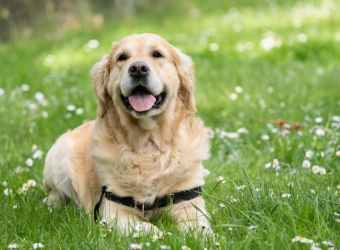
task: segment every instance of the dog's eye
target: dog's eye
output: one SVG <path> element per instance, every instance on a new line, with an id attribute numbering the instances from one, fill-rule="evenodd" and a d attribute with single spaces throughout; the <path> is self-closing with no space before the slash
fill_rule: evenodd
<path id="1" fill-rule="evenodd" d="M 162 54 L 158 53 L 160 52 L 155 51 L 154 53 L 153 51 L 153 57 L 156 58 L 163 57 Z"/>
<path id="2" fill-rule="evenodd" d="M 122 61 L 127 60 L 127 56 L 124 54 L 123 54 L 119 56 L 118 61 Z"/>

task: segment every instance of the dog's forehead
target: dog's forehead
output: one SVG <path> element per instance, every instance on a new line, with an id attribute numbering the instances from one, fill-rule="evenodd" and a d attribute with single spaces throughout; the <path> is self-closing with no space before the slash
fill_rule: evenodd
<path id="1" fill-rule="evenodd" d="M 145 52 L 147 53 L 152 50 L 155 49 L 165 49 L 169 51 L 170 50 L 172 46 L 165 40 L 159 36 L 154 34 L 141 34 L 139 35 L 131 35 L 124 38 L 118 42 L 117 46 L 117 50 L 121 50 L 132 54 L 135 53 L 141 53 Z"/>

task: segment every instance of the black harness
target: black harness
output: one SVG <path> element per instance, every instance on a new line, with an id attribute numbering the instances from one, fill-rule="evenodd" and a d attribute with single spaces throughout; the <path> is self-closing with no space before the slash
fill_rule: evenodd
<path id="1" fill-rule="evenodd" d="M 156 199 L 153 204 L 149 204 L 139 203 L 134 200 L 133 197 L 122 197 L 118 196 L 113 193 L 107 191 L 107 186 L 102 186 L 101 194 L 97 200 L 94 209 L 94 219 L 96 223 L 99 216 L 99 208 L 101 204 L 104 195 L 108 200 L 130 207 L 139 209 L 143 211 L 149 210 L 153 210 L 155 208 L 165 207 L 171 203 L 177 203 L 181 201 L 187 201 L 195 198 L 201 195 L 201 187 L 196 187 L 192 189 L 172 194 L 169 194 L 161 198 Z"/>

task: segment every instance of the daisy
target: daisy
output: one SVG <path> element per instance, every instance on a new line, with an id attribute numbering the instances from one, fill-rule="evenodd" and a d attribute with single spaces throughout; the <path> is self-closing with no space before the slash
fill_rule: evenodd
<path id="1" fill-rule="evenodd" d="M 335 212 L 334 213 L 335 216 L 340 216 L 340 214 Z"/>
<path id="2" fill-rule="evenodd" d="M 238 203 L 238 200 L 237 199 L 233 199 L 232 198 L 231 203 Z"/>
<path id="3" fill-rule="evenodd" d="M 294 186 L 294 182 L 289 182 L 288 185 L 289 187 L 293 187 Z"/>
<path id="4" fill-rule="evenodd" d="M 242 185 L 236 188 L 239 190 L 243 190 L 246 186 L 244 185 Z"/>
<path id="5" fill-rule="evenodd" d="M 324 241 L 321 243 L 327 246 L 333 246 L 333 243 L 329 241 Z"/>
<path id="6" fill-rule="evenodd" d="M 259 227 L 251 225 L 247 228 L 250 230 L 252 230 L 257 231 L 255 230 Z"/>
<path id="7" fill-rule="evenodd" d="M 241 134 L 242 133 L 249 133 L 249 131 L 245 128 L 239 128 L 237 131 L 237 133 Z"/>
<path id="8" fill-rule="evenodd" d="M 284 198 L 290 198 L 291 196 L 291 194 L 285 193 L 286 194 L 282 194 L 281 197 Z"/>
<path id="9" fill-rule="evenodd" d="M 226 207 L 223 203 L 219 203 L 219 205 L 221 208 L 225 208 Z"/>
<path id="10" fill-rule="evenodd" d="M 279 166 L 279 161 L 276 159 L 274 159 L 273 162 L 273 167 L 275 168 Z"/>
<path id="11" fill-rule="evenodd" d="M 316 174 L 320 172 L 320 167 L 316 165 L 315 164 L 312 168 L 313 173 Z"/>
<path id="12" fill-rule="evenodd" d="M 296 237 L 292 239 L 293 244 L 295 242 L 301 241 L 300 240 L 300 236 L 296 236 Z"/>
<path id="13" fill-rule="evenodd" d="M 19 245 L 17 244 L 10 244 L 9 243 L 8 248 L 11 249 L 19 248 Z"/>
<path id="14" fill-rule="evenodd" d="M 207 224 L 203 222 L 200 222 L 199 225 L 204 229 L 209 228 L 211 227 Z"/>
<path id="15" fill-rule="evenodd" d="M 310 244 L 314 243 L 314 241 L 310 239 L 306 239 L 306 242 L 304 242 Z"/>
<path id="16" fill-rule="evenodd" d="M 183 249 L 181 250 L 192 250 L 190 248 L 184 245 L 185 246 L 180 247 Z"/>
<path id="17" fill-rule="evenodd" d="M 82 115 L 84 113 L 84 109 L 82 108 L 77 108 L 75 112 L 77 115 Z"/>
<path id="18" fill-rule="evenodd" d="M 76 106 L 71 104 L 69 105 L 65 108 L 69 111 L 74 111 L 76 108 Z"/>
<path id="19" fill-rule="evenodd" d="M 32 152 L 35 152 L 33 151 L 37 150 L 37 145 L 35 144 L 34 143 L 31 147 Z"/>
<path id="20" fill-rule="evenodd" d="M 162 249 L 171 249 L 171 247 L 170 246 L 162 245 L 159 247 Z"/>
<path id="21" fill-rule="evenodd" d="M 154 242 L 159 238 L 158 235 L 154 235 L 152 238 L 153 243 Z"/>
<path id="22" fill-rule="evenodd" d="M 32 157 L 34 159 L 41 159 L 43 154 L 43 151 L 39 149 L 35 151 Z"/>
<path id="23" fill-rule="evenodd" d="M 138 232 L 133 234 L 133 238 L 137 238 L 140 237 L 140 233 Z"/>
<path id="24" fill-rule="evenodd" d="M 325 175 L 326 174 L 326 170 L 324 168 L 320 168 L 320 173 L 321 175 Z"/>
<path id="25" fill-rule="evenodd" d="M 316 190 L 311 189 L 310 188 L 310 192 L 313 194 L 317 193 L 314 191 Z"/>
<path id="26" fill-rule="evenodd" d="M 319 128 L 314 132 L 319 136 L 324 136 L 325 135 L 325 131 L 323 129 Z"/>
<path id="27" fill-rule="evenodd" d="M 273 165 L 271 164 L 273 163 L 269 162 L 265 164 L 265 167 L 266 169 L 271 167 Z"/>
<path id="28" fill-rule="evenodd" d="M 312 165 L 311 164 L 309 160 L 304 160 L 302 163 L 302 167 L 304 168 L 308 168 Z"/>
<path id="29" fill-rule="evenodd" d="M 34 243 L 33 245 L 33 249 L 39 248 L 43 248 L 45 246 L 41 243 Z"/>
<path id="30" fill-rule="evenodd" d="M 23 192 L 21 188 L 20 187 L 17 191 L 18 194 L 22 194 Z"/>
<path id="31" fill-rule="evenodd" d="M 135 230 L 139 232 L 140 231 L 144 229 L 145 227 L 146 226 L 142 223 L 138 223 L 140 224 L 136 225 Z"/>
<path id="32" fill-rule="evenodd" d="M 27 191 L 29 187 L 30 186 L 26 183 L 24 183 L 22 187 L 23 192 L 24 191 Z"/>
<path id="33" fill-rule="evenodd" d="M 313 151 L 309 150 L 306 152 L 306 157 L 309 158 L 311 158 L 313 155 Z"/>
<path id="34" fill-rule="evenodd" d="M 336 151 L 336 155 L 339 156 L 340 156 L 340 150 L 338 151 Z"/>
<path id="35" fill-rule="evenodd" d="M 33 160 L 30 158 L 28 158 L 25 163 L 27 166 L 31 167 L 33 164 Z"/>
<path id="36" fill-rule="evenodd" d="M 333 115 L 332 120 L 336 122 L 340 122 L 340 116 L 334 116 Z"/>
<path id="37" fill-rule="evenodd" d="M 36 94 L 35 92 L 35 98 L 38 102 L 42 103 L 44 100 L 44 96 L 41 92 L 37 92 Z"/>
<path id="38" fill-rule="evenodd" d="M 218 178 L 221 183 L 225 183 L 226 182 L 223 176 L 219 176 Z"/>
<path id="39" fill-rule="evenodd" d="M 210 174 L 210 171 L 207 169 L 203 169 L 203 175 L 206 176 Z"/>
<path id="40" fill-rule="evenodd" d="M 268 135 L 262 135 L 261 138 L 262 140 L 266 141 L 270 139 L 270 136 Z"/>
<path id="41" fill-rule="evenodd" d="M 146 242 L 145 245 L 149 247 L 151 245 L 150 242 Z"/>
<path id="42" fill-rule="evenodd" d="M 12 189 L 9 189 L 7 188 L 3 191 L 6 196 L 9 196 L 7 195 L 12 194 Z"/>
<path id="43" fill-rule="evenodd" d="M 36 185 L 36 181 L 34 180 L 28 180 L 28 182 L 27 183 L 29 187 L 37 186 Z"/>
<path id="44" fill-rule="evenodd" d="M 4 182 L 3 180 L 2 185 L 6 187 L 8 184 L 5 180 Z"/>
<path id="45" fill-rule="evenodd" d="M 138 244 L 132 243 L 131 245 L 130 243 L 130 248 L 135 249 L 142 249 L 142 244 Z"/>
<path id="46" fill-rule="evenodd" d="M 324 120 L 323 119 L 322 117 L 319 117 L 315 118 L 315 120 L 316 123 L 320 123 Z"/>
<path id="47" fill-rule="evenodd" d="M 340 219 L 336 219 L 336 222 L 340 223 Z"/>

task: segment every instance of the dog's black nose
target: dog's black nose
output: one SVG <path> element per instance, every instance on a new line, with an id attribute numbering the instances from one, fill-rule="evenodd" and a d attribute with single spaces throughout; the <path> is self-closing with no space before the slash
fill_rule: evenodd
<path id="1" fill-rule="evenodd" d="M 147 75 L 149 71 L 149 68 L 147 64 L 141 61 L 138 61 L 131 64 L 128 71 L 131 76 L 136 77 L 142 77 Z"/>

